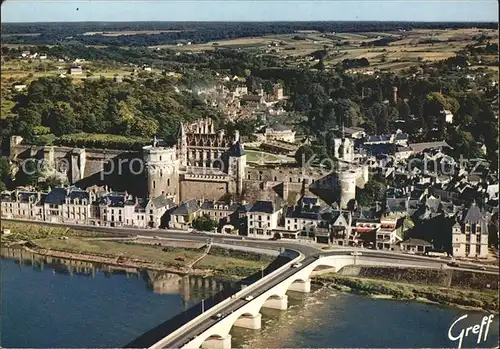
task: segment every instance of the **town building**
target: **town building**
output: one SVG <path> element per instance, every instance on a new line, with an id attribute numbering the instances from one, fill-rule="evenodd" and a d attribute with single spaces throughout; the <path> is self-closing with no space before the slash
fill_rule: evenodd
<path id="1" fill-rule="evenodd" d="M 265 140 L 269 142 L 275 140 L 282 141 L 290 143 L 295 143 L 295 131 L 293 131 L 291 127 L 278 123 L 267 127 L 264 132 Z"/>
<path id="2" fill-rule="evenodd" d="M 456 216 L 456 222 L 452 228 L 452 253 L 454 257 L 485 258 L 488 256 L 488 231 L 487 218 L 485 214 L 478 206 L 475 202 L 465 211 Z"/>
<path id="3" fill-rule="evenodd" d="M 277 229 L 280 217 L 283 211 L 281 207 L 271 200 L 258 200 L 253 204 L 248 213 L 248 230 L 247 235 L 250 237 L 264 239 L 268 239 L 272 238 L 274 234 L 273 230 Z"/>
<path id="4" fill-rule="evenodd" d="M 170 212 L 170 219 L 168 225 L 169 228 L 174 229 L 186 230 L 191 228 L 193 220 L 202 215 L 200 206 L 197 200 L 191 199 L 182 203 Z"/>

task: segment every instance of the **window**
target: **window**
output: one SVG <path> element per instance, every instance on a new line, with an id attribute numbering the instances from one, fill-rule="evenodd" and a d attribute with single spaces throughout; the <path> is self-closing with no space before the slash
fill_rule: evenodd
<path id="1" fill-rule="evenodd" d="M 478 244 L 476 246 L 476 255 L 479 256 L 481 251 L 481 246 L 482 245 Z"/>
<path id="2" fill-rule="evenodd" d="M 466 256 L 467 255 L 471 254 L 470 253 L 470 244 L 466 244 L 465 249 Z"/>
<path id="3" fill-rule="evenodd" d="M 481 232 L 481 226 L 482 225 L 478 224 L 476 226 L 476 234 L 480 234 Z"/>
<path id="4" fill-rule="evenodd" d="M 155 181 L 153 181 L 153 188 L 154 190 L 156 186 L 155 185 Z"/>
<path id="5" fill-rule="evenodd" d="M 470 224 L 468 223 L 466 223 L 465 230 L 466 233 L 470 233 L 471 229 Z"/>
<path id="6" fill-rule="evenodd" d="M 170 179 L 167 179 L 167 186 L 170 186 Z"/>

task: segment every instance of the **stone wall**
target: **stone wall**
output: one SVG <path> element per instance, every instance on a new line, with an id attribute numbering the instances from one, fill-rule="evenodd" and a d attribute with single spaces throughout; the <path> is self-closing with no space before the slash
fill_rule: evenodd
<path id="1" fill-rule="evenodd" d="M 403 268 L 391 267 L 378 267 L 356 266 L 350 266 L 343 267 L 338 274 L 398 282 L 403 282 L 415 284 L 432 285 L 462 289 L 481 290 L 498 290 L 499 274 L 491 274 L 451 269 L 445 269 L 441 270 L 437 269 Z"/>
<path id="2" fill-rule="evenodd" d="M 180 185 L 180 201 L 184 201 L 195 198 L 200 199 L 202 198 L 210 200 L 217 200 L 223 196 L 228 192 L 228 182 L 224 181 L 186 180 L 182 179 Z"/>
<path id="3" fill-rule="evenodd" d="M 42 160 L 47 164 L 51 164 L 57 170 L 63 170 L 65 167 L 69 183 L 84 188 L 93 185 L 107 185 L 116 190 L 125 190 L 134 195 L 144 195 L 146 186 L 145 174 L 140 172 L 140 162 L 133 159 L 138 159 L 142 161 L 142 152 L 138 151 L 111 150 L 105 149 L 89 149 L 53 146 L 35 146 L 18 144 L 11 148 L 11 158 L 15 164 L 21 165 L 23 161 L 29 159 Z M 131 187 L 130 183 L 134 183 Z"/>

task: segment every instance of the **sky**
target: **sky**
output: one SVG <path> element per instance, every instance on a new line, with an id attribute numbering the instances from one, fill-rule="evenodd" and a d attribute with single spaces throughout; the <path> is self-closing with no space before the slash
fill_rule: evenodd
<path id="1" fill-rule="evenodd" d="M 446 21 L 469 22 L 498 22 L 498 2 L 494 0 L 437 0 L 432 1 L 424 0 L 331 0 L 327 1 L 307 0 L 284 0 L 278 1 L 256 0 L 166 0 L 162 1 L 140 0 L 89 0 L 85 1 L 63 0 L 3 0 L 1 10 L 1 22 L 60 22 L 83 21 L 313 21 L 317 20 L 332 21 Z"/>

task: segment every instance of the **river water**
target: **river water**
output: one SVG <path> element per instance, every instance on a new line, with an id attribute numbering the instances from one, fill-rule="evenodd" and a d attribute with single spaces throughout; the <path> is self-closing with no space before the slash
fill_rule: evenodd
<path id="1" fill-rule="evenodd" d="M 133 270 L 118 270 L 103 266 L 95 266 L 85 263 L 38 257 L 25 254 L 21 256 L 2 257 L 1 264 L 1 346 L 6 347 L 120 347 L 152 328 L 222 288 L 224 284 L 208 278 L 194 277 L 181 277 L 171 274 L 155 273 Z M 327 288 L 320 288 L 307 295 L 289 293 L 289 309 L 284 312 L 262 309 L 262 330 L 256 331 L 232 328 L 232 347 L 255 348 L 357 347 L 374 348 L 443 347 L 458 348 L 458 343 L 447 339 L 449 326 L 461 316 L 467 314 L 468 318 L 461 321 L 456 328 L 457 335 L 462 328 L 479 323 L 485 314 L 457 309 L 420 303 L 377 299 L 334 291 Z M 477 335 L 470 334 L 464 340 L 462 347 L 494 347 L 499 340 L 498 317 L 496 315 L 485 343 L 476 344 Z"/>

